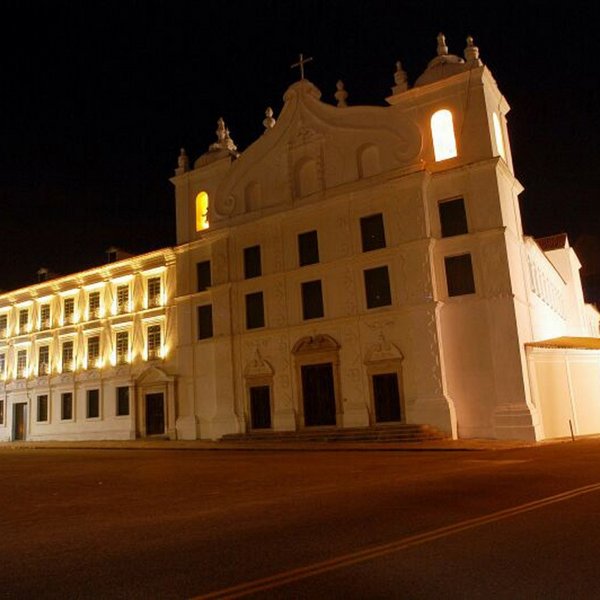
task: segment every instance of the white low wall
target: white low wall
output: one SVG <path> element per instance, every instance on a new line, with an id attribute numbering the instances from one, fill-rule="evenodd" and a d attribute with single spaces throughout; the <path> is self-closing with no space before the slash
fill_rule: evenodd
<path id="1" fill-rule="evenodd" d="M 550 438 L 570 436 L 569 420 L 572 422 L 574 435 L 585 435 L 600 433 L 600 350 L 527 347 L 527 352 L 532 398 L 541 416 L 544 438 Z"/>

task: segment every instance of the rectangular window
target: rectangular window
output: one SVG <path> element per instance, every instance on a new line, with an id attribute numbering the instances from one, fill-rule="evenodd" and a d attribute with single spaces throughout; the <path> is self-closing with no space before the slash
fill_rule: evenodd
<path id="1" fill-rule="evenodd" d="M 130 411 L 129 404 L 129 387 L 117 387 L 116 390 L 116 416 L 125 416 L 129 415 Z"/>
<path id="2" fill-rule="evenodd" d="M 37 398 L 37 416 L 36 418 L 38 422 L 48 422 L 48 395 L 38 395 Z"/>
<path id="3" fill-rule="evenodd" d="M 86 398 L 86 416 L 88 419 L 93 418 L 99 418 L 99 389 L 92 389 L 87 391 Z"/>
<path id="4" fill-rule="evenodd" d="M 212 305 L 209 304 L 207 305 L 198 306 L 198 340 L 211 338 L 213 335 L 213 326 Z"/>
<path id="5" fill-rule="evenodd" d="M 246 279 L 262 276 L 261 251 L 260 244 L 255 246 L 244 248 L 244 275 Z"/>
<path id="6" fill-rule="evenodd" d="M 298 235 L 298 244 L 299 266 L 303 266 L 318 263 L 319 261 L 318 234 L 316 230 L 306 232 Z"/>
<path id="7" fill-rule="evenodd" d="M 127 285 L 117 286 L 117 310 L 118 314 L 129 312 L 129 286 Z"/>
<path id="8" fill-rule="evenodd" d="M 0 400 L 0 424 L 4 424 L 4 401 L 2 400 Z"/>
<path id="9" fill-rule="evenodd" d="M 38 355 L 38 375 L 44 375 L 48 374 L 50 370 L 49 367 L 49 345 L 39 346 Z"/>
<path id="10" fill-rule="evenodd" d="M 161 305 L 161 281 L 160 277 L 156 277 L 148 279 L 147 295 L 148 303 L 148 307 L 155 307 Z"/>
<path id="11" fill-rule="evenodd" d="M 74 298 L 65 298 L 63 305 L 63 311 L 64 323 L 67 324 L 73 323 L 74 319 L 74 311 L 75 303 Z"/>
<path id="12" fill-rule="evenodd" d="M 61 420 L 73 420 L 73 395 L 71 392 L 61 393 Z"/>
<path id="13" fill-rule="evenodd" d="M 264 318 L 264 311 L 263 294 L 261 291 L 245 295 L 246 305 L 246 328 L 251 329 L 263 327 L 265 323 Z"/>
<path id="14" fill-rule="evenodd" d="M 28 309 L 24 309 L 19 311 L 19 333 L 23 333 L 26 332 L 29 319 L 29 311 Z"/>
<path id="15" fill-rule="evenodd" d="M 97 362 L 100 356 L 100 336 L 93 336 L 88 338 L 87 343 L 87 364 L 88 368 L 93 368 L 97 366 Z"/>
<path id="16" fill-rule="evenodd" d="M 64 341 L 62 345 L 62 372 L 68 372 L 73 371 L 74 365 L 74 354 L 73 350 L 74 348 L 73 341 L 69 340 L 70 341 Z"/>
<path id="17" fill-rule="evenodd" d="M 5 375 L 6 363 L 6 354 L 1 352 L 0 357 L 0 377 L 4 376 Z"/>
<path id="18" fill-rule="evenodd" d="M 148 360 L 155 360 L 161 357 L 161 325 L 153 325 L 148 327 L 147 332 L 147 348 Z"/>
<path id="19" fill-rule="evenodd" d="M 212 285 L 211 278 L 211 265 L 210 260 L 208 260 L 197 263 L 197 291 L 200 292 L 207 290 Z"/>
<path id="20" fill-rule="evenodd" d="M 0 314 L 0 337 L 6 337 L 7 335 L 7 331 L 8 317 L 6 314 L 2 314 L 1 316 Z"/>
<path id="21" fill-rule="evenodd" d="M 94 291 L 89 293 L 88 298 L 88 314 L 90 319 L 94 319 L 99 318 L 100 314 L 100 291 Z"/>
<path id="22" fill-rule="evenodd" d="M 20 378 L 26 377 L 27 363 L 27 350 L 19 350 L 17 353 L 17 377 Z"/>
<path id="23" fill-rule="evenodd" d="M 442 237 L 449 237 L 468 233 L 468 228 L 465 207 L 463 198 L 454 199 L 454 200 L 439 202 L 439 211 Z"/>
<path id="24" fill-rule="evenodd" d="M 115 341 L 116 351 L 116 358 L 117 364 L 123 364 L 129 361 L 129 335 L 127 331 L 121 331 L 116 333 Z"/>
<path id="25" fill-rule="evenodd" d="M 301 286 L 302 299 L 303 317 L 304 320 L 323 317 L 324 313 L 322 291 L 321 280 L 314 280 L 316 281 L 303 282 Z"/>
<path id="26" fill-rule="evenodd" d="M 449 296 L 455 296 L 475 293 L 475 288 L 471 257 L 470 253 L 457 256 L 447 257 L 444 258 L 448 293 Z"/>
<path id="27" fill-rule="evenodd" d="M 50 318 L 50 304 L 45 304 L 40 306 L 40 329 L 44 330 L 49 329 L 51 325 Z"/>
<path id="28" fill-rule="evenodd" d="M 386 266 L 364 270 L 364 276 L 365 290 L 366 294 L 367 308 L 372 308 L 389 305 L 391 304 L 391 296 L 388 267 Z"/>
<path id="29" fill-rule="evenodd" d="M 370 251 L 385 247 L 386 244 L 383 217 L 384 216 L 380 213 L 361 218 L 360 221 L 362 244 L 362 248 L 363 252 Z"/>

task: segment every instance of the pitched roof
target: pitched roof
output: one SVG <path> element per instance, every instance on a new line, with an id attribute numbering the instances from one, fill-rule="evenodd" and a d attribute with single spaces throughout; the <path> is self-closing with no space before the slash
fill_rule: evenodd
<path id="1" fill-rule="evenodd" d="M 568 246 L 568 239 L 566 233 L 562 233 L 553 235 L 540 238 L 536 238 L 535 240 L 539 247 L 545 252 L 553 250 L 560 249 L 564 248 Z"/>
<path id="2" fill-rule="evenodd" d="M 600 338 L 590 337 L 570 337 L 566 336 L 546 340 L 529 342 L 524 345 L 527 347 L 550 348 L 563 349 L 577 349 L 600 350 Z"/>

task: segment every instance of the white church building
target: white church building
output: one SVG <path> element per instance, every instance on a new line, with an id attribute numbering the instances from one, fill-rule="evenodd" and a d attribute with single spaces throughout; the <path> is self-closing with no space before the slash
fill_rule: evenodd
<path id="1" fill-rule="evenodd" d="M 183 150 L 174 176 L 177 246 L 133 257 L 115 256 L 105 265 L 0 295 L 0 440 L 134 439 L 153 435 L 179 439 L 218 439 L 226 434 L 383 426 L 390 424 L 426 424 L 459 438 L 540 439 L 600 432 L 600 348 L 598 311 L 583 302 L 578 259 L 564 234 L 536 240 L 523 235 L 518 198 L 523 189 L 513 171 L 507 123 L 508 104 L 470 37 L 462 59 L 449 53 L 440 33 L 436 56 L 411 88 L 399 62 L 387 106 L 349 106 L 342 81 L 337 83 L 336 106 L 321 101 L 321 93 L 304 75 L 302 56 L 300 80 L 288 87 L 279 117 L 267 109 L 264 134 L 240 154 L 221 118 L 216 142 L 191 165 Z"/>

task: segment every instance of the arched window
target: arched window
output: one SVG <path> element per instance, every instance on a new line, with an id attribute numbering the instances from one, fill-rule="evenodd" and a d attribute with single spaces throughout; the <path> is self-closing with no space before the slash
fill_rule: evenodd
<path id="1" fill-rule="evenodd" d="M 499 155 L 506 161 L 506 158 L 503 137 L 501 124 L 500 119 L 495 111 L 492 116 L 493 120 L 493 125 L 495 137 L 496 144 L 496 148 Z"/>
<path id="2" fill-rule="evenodd" d="M 196 197 L 196 231 L 200 231 L 209 228 L 208 213 L 208 209 L 209 199 L 208 194 L 204 191 L 200 191 Z"/>
<path id="3" fill-rule="evenodd" d="M 442 109 L 433 114 L 431 118 L 431 127 L 434 149 L 435 161 L 442 161 L 457 156 L 457 151 L 453 123 L 452 113 L 446 109 Z"/>

